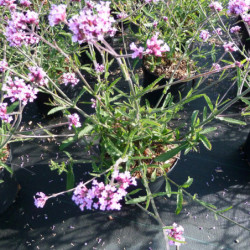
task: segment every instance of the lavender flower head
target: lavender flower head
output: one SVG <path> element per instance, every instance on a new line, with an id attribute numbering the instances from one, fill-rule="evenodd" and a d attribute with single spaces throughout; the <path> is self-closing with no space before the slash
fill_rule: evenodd
<path id="1" fill-rule="evenodd" d="M 185 241 L 185 238 L 183 237 L 184 229 L 180 224 L 179 226 L 175 223 L 172 224 L 173 228 L 171 229 L 166 229 L 166 231 L 169 237 L 170 237 L 176 240 L 181 241 Z M 184 243 L 182 243 L 171 240 L 169 241 L 169 245 L 171 245 L 182 246 L 180 245 Z"/>
<path id="2" fill-rule="evenodd" d="M 46 202 L 48 198 L 43 192 L 37 192 L 35 197 L 34 195 L 34 203 L 37 208 L 43 208 L 46 203 Z M 36 197 L 37 196 L 39 197 Z"/>
<path id="3" fill-rule="evenodd" d="M 199 37 L 205 42 L 210 38 L 208 37 L 212 37 L 211 36 L 207 30 L 202 30 Z"/>
<path id="4" fill-rule="evenodd" d="M 101 2 L 100 3 L 86 2 L 87 4 L 82 10 L 79 15 L 73 16 L 69 21 L 69 29 L 73 32 L 72 41 L 80 44 L 85 42 L 94 43 L 97 41 L 104 39 L 104 36 L 114 36 L 116 29 L 112 26 L 115 22 L 114 18 L 110 14 L 110 2 Z"/>
<path id="5" fill-rule="evenodd" d="M 215 10 L 219 12 L 222 11 L 223 7 L 222 8 L 221 2 L 220 4 L 217 0 L 216 2 L 212 2 L 209 6 L 212 10 Z"/>
<path id="6" fill-rule="evenodd" d="M 250 4 L 250 0 L 230 0 L 228 6 L 228 14 L 234 15 L 238 15 L 246 13 L 249 9 Z"/>

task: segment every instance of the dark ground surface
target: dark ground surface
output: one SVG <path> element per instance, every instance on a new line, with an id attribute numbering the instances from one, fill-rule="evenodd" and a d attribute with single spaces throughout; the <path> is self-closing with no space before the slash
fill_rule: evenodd
<path id="1" fill-rule="evenodd" d="M 49 200 L 43 209 L 37 209 L 34 205 L 33 195 L 40 191 L 49 194 L 65 190 L 65 175 L 58 176 L 55 172 L 51 172 L 48 167 L 48 159 L 61 160 L 66 156 L 62 153 L 58 153 L 58 146 L 60 142 L 56 141 L 49 142 L 45 139 L 29 142 L 12 144 L 12 166 L 16 171 L 16 175 L 21 187 L 19 194 L 15 202 L 4 214 L 0 215 L 0 249 L 103 249 L 110 250 L 127 249 L 132 250 L 143 249 L 164 250 L 164 241 L 155 221 L 138 208 L 134 206 L 124 206 L 121 211 L 108 212 L 96 211 L 87 211 L 81 212 L 68 195 L 63 195 L 55 199 Z M 247 126 L 231 125 L 216 120 L 209 126 L 217 126 L 217 130 L 208 136 L 213 146 L 212 151 L 208 151 L 201 145 L 199 153 L 191 153 L 187 155 L 182 155 L 176 167 L 171 175 L 172 179 L 179 184 L 185 182 L 188 176 L 194 178 L 194 182 L 188 190 L 191 194 L 197 193 L 199 198 L 216 206 L 219 210 L 233 205 L 233 208 L 225 213 L 226 216 L 250 229 L 249 215 L 250 211 L 250 167 L 244 159 L 239 148 L 245 141 L 250 130 L 249 121 Z M 234 249 L 249 249 L 249 232 L 230 222 L 220 217 L 216 220 L 213 213 L 184 196 L 184 204 L 182 212 L 178 215 L 174 214 L 176 203 L 175 197 L 167 198 L 157 198 L 156 203 L 163 221 L 167 226 L 175 222 L 182 225 L 185 229 L 185 236 L 187 243 L 179 249 L 188 250 L 205 249 L 214 250 L 223 249 L 227 250 Z M 199 99 L 186 107 L 181 114 L 181 121 L 189 121 L 191 112 L 204 106 L 204 101 Z M 88 180 L 89 164 L 80 164 L 74 168 L 77 178 L 76 182 Z M 222 83 L 208 90 L 208 94 L 212 100 L 230 86 L 230 81 L 226 80 Z M 88 152 L 84 153 L 84 143 L 79 143 L 72 150 L 77 158 L 88 160 L 89 156 Z M 34 123 L 41 118 L 35 109 L 27 109 L 28 117 L 23 126 L 31 119 Z M 226 113 L 238 116 L 243 106 L 242 103 L 237 103 Z M 232 97 L 237 89 L 233 88 L 228 95 Z M 98 154 L 98 148 L 94 146 L 92 154 Z M 208 84 L 214 80 L 212 78 L 204 84 Z M 67 129 L 63 128 L 60 133 L 64 133 Z M 51 119 L 50 124 L 55 121 Z M 44 120 L 44 125 L 48 122 Z"/>

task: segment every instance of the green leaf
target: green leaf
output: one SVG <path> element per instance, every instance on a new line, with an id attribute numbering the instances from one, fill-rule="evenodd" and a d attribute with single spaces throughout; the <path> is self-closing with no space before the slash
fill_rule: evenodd
<path id="1" fill-rule="evenodd" d="M 204 129 L 199 133 L 202 134 L 206 134 L 214 131 L 217 130 L 217 127 L 209 127 Z"/>
<path id="2" fill-rule="evenodd" d="M 135 190 L 134 190 L 127 194 L 129 195 L 133 195 L 137 193 L 143 189 L 139 188 Z"/>
<path id="3" fill-rule="evenodd" d="M 216 211 L 216 214 L 223 213 L 233 208 L 232 207 L 232 206 L 229 207 L 222 210 Z"/>
<path id="4" fill-rule="evenodd" d="M 4 182 L 3 180 L 0 180 L 0 184 Z"/>
<path id="5" fill-rule="evenodd" d="M 166 184 L 165 188 L 166 194 L 170 199 L 171 196 L 171 186 L 168 180 L 166 178 Z"/>
<path id="6" fill-rule="evenodd" d="M 155 161 L 165 162 L 166 161 L 177 155 L 179 152 L 187 147 L 187 143 L 185 143 L 171 150 L 167 151 L 167 152 L 162 154 L 155 158 Z"/>
<path id="7" fill-rule="evenodd" d="M 51 109 L 48 113 L 48 115 L 54 114 L 55 113 L 61 110 L 63 110 L 67 108 L 65 107 L 59 106 L 61 107 L 56 107 Z"/>
<path id="8" fill-rule="evenodd" d="M 157 126 L 161 126 L 162 125 L 158 123 L 153 120 L 147 119 L 142 119 L 142 123 L 143 125 L 146 124 Z"/>
<path id="9" fill-rule="evenodd" d="M 113 81 L 107 89 L 107 91 L 111 89 L 121 78 L 122 77 L 119 77 Z"/>
<path id="10" fill-rule="evenodd" d="M 180 189 L 178 190 L 177 199 L 177 207 L 175 213 L 178 214 L 180 213 L 182 209 L 183 197 L 182 190 Z"/>
<path id="11" fill-rule="evenodd" d="M 235 124 L 242 125 L 246 125 L 246 122 L 245 122 L 231 118 L 227 117 L 223 117 L 219 116 L 220 117 L 216 117 L 216 119 L 230 123 Z"/>
<path id="12" fill-rule="evenodd" d="M 214 209 L 217 209 L 217 207 L 212 204 L 206 202 L 201 200 L 199 200 L 199 203 L 202 205 L 207 206 Z M 196 198 L 195 197 L 195 199 L 196 199 Z"/>
<path id="13" fill-rule="evenodd" d="M 210 99 L 207 95 L 204 95 L 204 97 L 207 103 L 209 108 L 210 108 L 211 111 L 213 111 L 213 105 Z"/>
<path id="14" fill-rule="evenodd" d="M 134 204 L 146 201 L 147 200 L 147 196 L 140 196 L 139 198 L 135 198 L 130 200 L 125 203 L 127 204 Z"/>
<path id="15" fill-rule="evenodd" d="M 82 138 L 84 136 L 93 130 L 94 126 L 92 125 L 88 125 L 81 130 L 80 131 L 78 134 L 78 139 Z"/>
<path id="16" fill-rule="evenodd" d="M 204 122 L 207 118 L 207 108 L 208 107 L 204 106 L 203 111 L 203 120 Z"/>
<path id="17" fill-rule="evenodd" d="M 154 182 L 155 181 L 157 176 L 156 175 L 156 170 L 158 169 L 155 168 L 151 176 L 151 180 L 150 178 L 151 182 Z"/>
<path id="18" fill-rule="evenodd" d="M 212 146 L 210 142 L 207 138 L 207 137 L 201 134 L 200 133 L 199 137 L 204 146 L 209 150 L 213 149 L 212 148 Z"/>
<path id="19" fill-rule="evenodd" d="M 199 112 L 200 111 L 196 110 L 194 111 L 193 112 L 191 118 L 191 126 L 194 127 L 196 123 L 196 120 Z"/>
<path id="20" fill-rule="evenodd" d="M 149 197 L 148 197 L 145 208 L 147 210 L 150 204 L 150 200 L 151 201 Z"/>
<path id="21" fill-rule="evenodd" d="M 59 148 L 61 150 L 65 149 L 67 147 L 73 143 L 75 140 L 76 142 L 76 138 L 72 137 L 69 138 L 63 141 Z"/>
<path id="22" fill-rule="evenodd" d="M 11 168 L 12 167 L 10 167 L 1 161 L 0 162 L 0 166 L 4 168 L 10 173 L 12 174 L 13 172 Z"/>
<path id="23" fill-rule="evenodd" d="M 10 113 L 15 110 L 15 109 L 19 104 L 19 102 L 17 101 L 15 102 L 9 106 L 7 106 L 7 113 Z"/>
<path id="24" fill-rule="evenodd" d="M 77 66 L 80 67 L 81 65 L 80 61 L 79 61 L 78 57 L 74 52 L 74 59 Z"/>
<path id="25" fill-rule="evenodd" d="M 188 180 L 182 185 L 181 186 L 181 187 L 186 188 L 190 187 L 191 186 L 193 182 L 193 178 L 190 178 L 188 175 Z"/>

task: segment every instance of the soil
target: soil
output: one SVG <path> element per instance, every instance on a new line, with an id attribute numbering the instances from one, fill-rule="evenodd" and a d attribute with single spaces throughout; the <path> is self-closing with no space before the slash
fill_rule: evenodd
<path id="1" fill-rule="evenodd" d="M 188 72 L 192 71 L 194 67 L 191 60 L 189 59 L 185 59 L 184 57 L 181 61 L 182 54 L 178 52 L 177 52 L 172 56 L 174 57 L 170 59 L 165 56 L 164 55 L 161 59 L 161 63 L 155 66 L 154 70 L 152 73 L 159 76 L 165 74 L 167 79 L 169 79 L 174 71 L 176 70 L 173 77 L 176 79 L 180 79 L 185 78 L 189 75 Z M 150 66 L 149 56 L 147 54 L 145 57 L 144 55 L 143 63 L 145 67 L 148 71 L 151 71 Z M 177 69 L 176 68 L 179 63 L 180 61 L 180 65 Z"/>
<path id="2" fill-rule="evenodd" d="M 9 152 L 10 150 L 8 145 L 6 145 L 2 150 L 1 148 L 0 157 L 0 161 L 5 162 L 6 162 L 9 156 Z M 0 165 L 0 169 L 1 171 L 1 167 Z"/>
<path id="3" fill-rule="evenodd" d="M 163 176 L 165 170 L 166 173 L 170 171 L 175 164 L 178 159 L 179 159 L 180 155 L 180 153 L 165 162 L 158 162 L 154 161 L 155 158 L 169 150 L 170 150 L 176 147 L 172 144 L 167 145 L 163 145 L 158 143 L 153 143 L 150 148 L 146 148 L 144 152 L 144 156 L 149 156 L 152 158 L 150 159 L 141 160 L 141 162 L 147 164 L 145 165 L 150 165 L 154 164 L 159 166 L 158 168 L 152 167 L 148 167 L 147 170 L 147 178 L 151 179 L 152 174 L 156 168 L 156 177 Z M 134 171 L 133 176 L 139 179 L 142 179 L 142 173 L 139 171 Z M 138 160 L 131 168 L 132 171 L 135 167 L 136 168 L 139 164 Z M 165 167 L 164 170 L 161 167 L 166 164 L 170 164 L 170 167 Z"/>

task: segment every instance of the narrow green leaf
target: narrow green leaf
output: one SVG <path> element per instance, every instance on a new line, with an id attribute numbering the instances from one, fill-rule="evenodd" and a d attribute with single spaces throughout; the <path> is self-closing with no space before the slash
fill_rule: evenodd
<path id="1" fill-rule="evenodd" d="M 200 133 L 199 137 L 204 146 L 209 150 L 213 149 L 212 148 L 212 146 L 210 142 L 207 138 L 207 137 L 201 134 Z"/>
<path id="2" fill-rule="evenodd" d="M 147 196 L 140 196 L 139 198 L 135 198 L 130 200 L 125 203 L 127 204 L 134 204 L 146 201 L 147 200 Z"/>
<path id="3" fill-rule="evenodd" d="M 180 189 L 178 190 L 177 199 L 177 207 L 175 213 L 178 214 L 180 213 L 182 209 L 183 197 L 182 190 Z"/>
<path id="4" fill-rule="evenodd" d="M 19 104 L 19 102 L 17 101 L 13 103 L 9 106 L 7 106 L 7 113 L 10 113 L 15 110 L 15 109 Z"/>
<path id="5" fill-rule="evenodd" d="M 231 118 L 227 117 L 223 117 L 219 116 L 220 117 L 216 117 L 216 119 L 230 123 L 240 125 L 246 125 L 246 122 L 245 122 Z"/>
<path id="6" fill-rule="evenodd" d="M 157 176 L 156 175 L 156 170 L 158 169 L 155 168 L 151 176 L 151 177 L 150 181 L 153 182 L 155 181 Z"/>
<path id="7" fill-rule="evenodd" d="M 0 162 L 0 166 L 4 168 L 10 173 L 12 174 L 13 172 L 11 168 L 12 167 L 10 167 L 1 161 Z"/>
<path id="8" fill-rule="evenodd" d="M 51 109 L 48 113 L 48 115 L 54 114 L 55 113 L 61 110 L 67 109 L 65 108 L 67 107 L 63 107 L 59 106 L 61 107 L 56 107 Z"/>
<path id="9" fill-rule="evenodd" d="M 199 203 L 202 205 L 207 206 L 214 209 L 217 209 L 217 207 L 212 204 L 206 202 L 201 200 L 199 200 Z M 195 197 L 195 199 L 196 199 L 196 198 Z"/>
<path id="10" fill-rule="evenodd" d="M 143 189 L 139 188 L 135 190 L 134 190 L 127 194 L 129 195 L 133 195 L 137 193 Z"/>
<path id="11" fill-rule="evenodd" d="M 157 126 L 161 126 L 162 125 L 152 120 L 148 119 L 142 119 L 142 123 L 143 125 L 146 124 Z"/>
<path id="12" fill-rule="evenodd" d="M 217 127 L 209 127 L 204 129 L 199 133 L 202 134 L 206 134 L 214 131 L 217 130 Z"/>
<path id="13" fill-rule="evenodd" d="M 194 111 L 193 112 L 191 118 L 191 126 L 194 127 L 196 123 L 196 120 L 199 112 L 200 111 L 196 110 Z"/>
<path id="14" fill-rule="evenodd" d="M 207 118 L 207 108 L 208 107 L 204 106 L 203 111 L 203 120 L 204 122 Z"/>
<path id="15" fill-rule="evenodd" d="M 216 211 L 217 214 L 226 212 L 227 211 L 233 208 L 232 207 L 232 206 L 229 207 L 222 210 Z"/>
<path id="16" fill-rule="evenodd" d="M 166 161 L 177 155 L 180 151 L 186 148 L 187 144 L 188 143 L 185 143 L 171 150 L 167 151 L 167 152 L 162 154 L 155 158 L 155 161 L 165 162 Z"/>
<path id="17" fill-rule="evenodd" d="M 204 97 L 208 105 L 208 106 L 213 113 L 213 105 L 210 99 L 207 95 L 204 95 Z"/>
<path id="18" fill-rule="evenodd" d="M 190 178 L 188 175 L 188 180 L 182 185 L 181 186 L 181 187 L 186 188 L 190 187 L 191 186 L 193 182 L 193 178 Z"/>
<path id="19" fill-rule="evenodd" d="M 73 137 L 71 137 L 63 141 L 59 148 L 61 150 L 65 149 L 67 147 L 72 144 L 75 140 L 75 138 Z"/>
<path id="20" fill-rule="evenodd" d="M 148 197 L 145 208 L 147 210 L 150 204 L 150 200 L 151 201 L 149 197 Z"/>
<path id="21" fill-rule="evenodd" d="M 165 188 L 166 194 L 170 199 L 171 196 L 171 186 L 167 179 L 166 180 L 166 184 Z"/>
<path id="22" fill-rule="evenodd" d="M 0 180 L 0 184 L 4 182 L 3 180 Z"/>
<path id="23" fill-rule="evenodd" d="M 82 138 L 84 136 L 93 130 L 94 126 L 92 125 L 88 125 L 81 130 L 80 131 L 78 134 L 78 139 Z"/>

